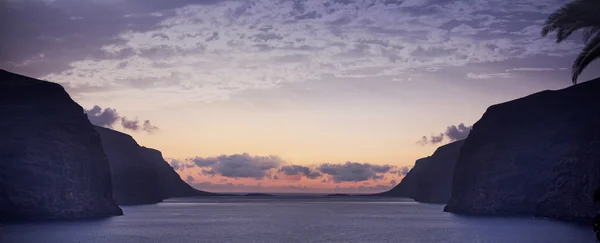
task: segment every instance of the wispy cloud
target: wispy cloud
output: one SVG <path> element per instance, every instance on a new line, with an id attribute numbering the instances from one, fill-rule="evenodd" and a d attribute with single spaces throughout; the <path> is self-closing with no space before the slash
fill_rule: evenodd
<path id="1" fill-rule="evenodd" d="M 551 68 L 535 68 L 527 67 L 523 67 L 521 68 L 516 68 L 506 69 L 505 72 L 538 72 L 549 71 L 553 71 L 557 69 Z"/>
<path id="2" fill-rule="evenodd" d="M 557 47 L 552 40 L 539 37 L 539 19 L 559 5 L 553 1 L 525 1 L 510 3 L 503 1 L 454 1 L 446 3 L 435 3 L 427 1 L 407 1 L 400 3 L 385 1 L 326 1 L 312 0 L 292 2 L 287 1 L 255 0 L 246 2 L 224 1 L 209 5 L 189 5 L 176 9 L 173 14 L 166 16 L 154 14 L 153 18 L 162 18 L 156 28 L 142 31 L 126 30 L 115 36 L 119 42 L 102 46 L 103 57 L 78 60 L 70 63 L 70 69 L 48 75 L 43 78 L 76 86 L 92 84 L 124 88 L 161 88 L 175 85 L 188 92 L 190 99 L 209 101 L 223 99 L 247 89 L 273 89 L 284 83 L 319 79 L 327 75 L 350 78 L 389 77 L 396 80 L 399 75 L 417 70 L 434 71 L 447 67 L 531 57 L 538 55 L 568 55 L 577 50 L 578 45 L 570 41 Z M 511 78 L 510 72 L 486 74 L 468 73 L 470 79 Z M 529 12 L 533 18 L 516 20 L 510 13 Z M 503 30 L 509 27 L 515 31 Z"/>
<path id="3" fill-rule="evenodd" d="M 512 78 L 513 76 L 513 74 L 506 72 L 502 72 L 504 73 L 467 73 L 466 76 L 469 79 L 484 79 L 503 78 Z"/>

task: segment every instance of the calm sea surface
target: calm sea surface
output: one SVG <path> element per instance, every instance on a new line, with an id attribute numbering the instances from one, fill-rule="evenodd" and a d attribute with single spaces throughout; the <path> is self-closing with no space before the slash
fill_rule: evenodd
<path id="1" fill-rule="evenodd" d="M 26 243 L 30 242 L 51 243 L 87 243 L 172 242 L 176 243 L 195 242 L 403 242 L 411 243 L 446 242 L 509 243 L 521 242 L 528 243 L 594 243 L 594 235 L 590 227 L 571 223 L 531 218 L 499 217 L 474 217 L 460 216 L 442 212 L 443 206 L 417 203 L 400 199 L 348 198 L 223 198 L 216 199 L 186 199 L 168 200 L 160 204 L 122 207 L 126 215 L 107 219 L 63 222 L 48 222 L 4 225 L 0 226 L 0 243 Z"/>

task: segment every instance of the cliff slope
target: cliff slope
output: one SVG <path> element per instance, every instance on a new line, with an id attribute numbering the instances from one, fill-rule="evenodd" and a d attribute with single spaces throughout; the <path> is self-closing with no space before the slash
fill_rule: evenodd
<path id="1" fill-rule="evenodd" d="M 57 84 L 34 79 L 0 70 L 0 167 L 0 220 L 65 219 L 121 215 L 122 211 L 115 203 L 112 196 L 110 171 L 108 161 L 102 149 L 100 138 L 86 117 L 81 106 L 74 102 L 61 86 Z"/>
<path id="2" fill-rule="evenodd" d="M 181 197 L 206 196 L 217 195 L 219 194 L 207 192 L 194 189 L 190 185 L 183 181 L 179 175 L 174 170 L 164 159 L 161 152 L 152 148 L 141 147 L 140 151 L 148 163 L 152 165 L 154 169 L 157 173 L 159 178 L 159 190 L 164 198 Z"/>
<path id="3" fill-rule="evenodd" d="M 401 197 L 414 198 L 414 196 L 418 190 L 418 179 L 424 170 L 429 161 L 429 156 L 424 158 L 418 159 L 413 167 L 400 182 L 400 183 L 393 188 L 388 191 L 380 193 L 374 194 L 374 196 L 397 197 Z"/>
<path id="4" fill-rule="evenodd" d="M 116 200 L 119 205 L 145 204 L 149 204 L 161 202 L 164 198 L 161 191 L 157 190 L 160 186 L 159 176 L 152 165 L 147 162 L 145 157 L 140 151 L 141 148 L 133 138 L 129 135 L 106 128 L 94 126 L 100 135 L 102 141 L 102 145 L 109 161 L 113 184 L 113 194 Z"/>
<path id="5" fill-rule="evenodd" d="M 454 168 L 460 152 L 464 140 L 459 140 L 439 147 L 431 156 L 417 160 L 414 166 L 400 183 L 389 191 L 377 195 L 380 196 L 407 197 L 415 199 L 416 201 L 430 203 L 447 203 L 450 197 L 452 180 Z"/>
<path id="6" fill-rule="evenodd" d="M 464 140 L 459 140 L 440 147 L 428 158 L 428 162 L 422 172 L 419 174 L 417 182 L 417 191 L 413 194 L 413 198 L 417 201 L 422 202 L 446 204 L 450 198 L 454 171 L 455 166 L 459 156 Z"/>
<path id="7" fill-rule="evenodd" d="M 208 196 L 219 194 L 196 190 L 186 183 L 180 177 L 164 159 L 161 152 L 157 150 L 140 146 L 131 136 L 126 134 L 103 127 L 95 126 L 96 129 L 101 136 L 104 150 L 108 156 L 111 168 L 114 187 L 113 192 L 118 203 L 122 205 L 135 204 L 149 204 L 159 202 L 166 198 L 179 197 Z"/>
<path id="8" fill-rule="evenodd" d="M 600 187 L 600 78 L 556 91 L 545 91 L 522 98 L 490 107 L 474 126 L 462 149 L 456 165 L 452 189 L 452 196 L 445 210 L 450 212 L 484 214 L 527 214 L 545 217 L 572 219 L 577 218 L 591 218 L 598 212 L 599 206 L 592 201 L 594 189 Z"/>

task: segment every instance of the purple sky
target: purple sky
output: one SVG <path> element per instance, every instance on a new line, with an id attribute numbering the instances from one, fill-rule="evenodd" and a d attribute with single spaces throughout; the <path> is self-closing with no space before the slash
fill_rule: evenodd
<path id="1" fill-rule="evenodd" d="M 161 150 L 168 157 L 187 165 L 178 170 L 182 177 L 201 189 L 232 191 L 242 188 L 263 191 L 320 191 L 367 192 L 385 190 L 401 179 L 402 173 L 372 171 L 378 166 L 411 167 L 415 159 L 430 155 L 437 146 L 450 141 L 479 119 L 488 106 L 547 89 L 559 89 L 570 85 L 570 66 L 581 46 L 579 35 L 557 46 L 552 37 L 542 38 L 540 32 L 544 17 L 568 1 L 542 0 L 476 0 L 438 1 L 416 0 L 302 0 L 290 1 L 268 0 L 234 1 L 148 0 L 5 0 L 0 3 L 0 68 L 62 84 L 74 99 L 86 109 L 94 109 L 92 122 L 132 133 L 140 144 Z M 233 172 L 221 170 L 217 165 L 195 166 L 193 158 L 223 159 L 223 164 L 233 163 L 247 169 Z M 599 63 L 593 63 L 582 76 L 581 81 L 600 76 Z M 357 166 L 359 172 L 349 175 L 327 174 L 331 168 L 350 173 L 344 166 Z M 277 158 L 277 163 L 261 168 L 263 158 Z"/>

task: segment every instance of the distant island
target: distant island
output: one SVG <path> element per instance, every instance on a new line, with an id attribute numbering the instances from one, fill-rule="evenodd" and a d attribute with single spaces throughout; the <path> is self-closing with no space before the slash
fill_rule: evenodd
<path id="1" fill-rule="evenodd" d="M 343 197 L 352 196 L 348 194 L 335 193 L 337 194 L 329 194 L 325 196 L 327 197 Z"/>
<path id="2" fill-rule="evenodd" d="M 264 193 L 249 193 L 244 196 L 247 196 L 262 197 L 270 197 L 275 196 L 275 195 Z"/>

